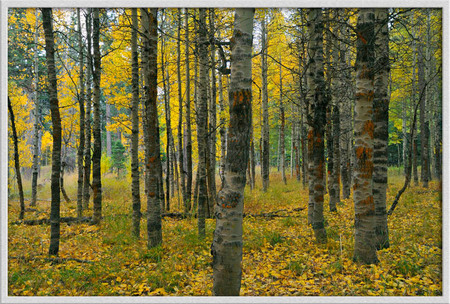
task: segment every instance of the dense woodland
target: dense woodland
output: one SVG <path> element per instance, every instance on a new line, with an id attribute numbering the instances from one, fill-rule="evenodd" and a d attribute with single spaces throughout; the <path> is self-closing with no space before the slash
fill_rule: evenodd
<path id="1" fill-rule="evenodd" d="M 322 8 L 271 9 L 163 8 L 8 8 L 8 16 L 8 251 L 8 295 L 259 295 L 379 295 L 442 295 L 442 10 L 434 8 Z"/>

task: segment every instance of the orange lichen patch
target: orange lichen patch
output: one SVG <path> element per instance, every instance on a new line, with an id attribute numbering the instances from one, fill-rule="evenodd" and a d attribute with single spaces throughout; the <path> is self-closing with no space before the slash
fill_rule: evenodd
<path id="1" fill-rule="evenodd" d="M 308 145 L 308 149 L 310 152 L 313 148 L 313 131 L 311 130 L 309 130 L 307 135 L 308 139 L 307 143 Z"/>
<path id="2" fill-rule="evenodd" d="M 365 166 L 360 167 L 361 177 L 367 179 L 371 179 L 373 174 L 373 163 L 371 162 L 367 162 L 363 165 Z"/>
<path id="3" fill-rule="evenodd" d="M 357 32 L 358 40 L 359 38 L 364 45 L 365 43 L 366 45 L 367 41 L 363 36 L 361 32 Z"/>
<path id="4" fill-rule="evenodd" d="M 359 201 L 358 204 L 368 206 L 374 206 L 374 203 L 373 196 L 371 195 L 369 196 L 365 199 Z"/>
<path id="5" fill-rule="evenodd" d="M 374 98 L 374 92 L 375 91 L 371 90 L 367 93 L 368 99 L 369 100 L 367 101 L 372 102 Z"/>
<path id="6" fill-rule="evenodd" d="M 155 196 L 155 192 L 150 192 L 148 193 L 150 197 L 154 197 Z"/>
<path id="7" fill-rule="evenodd" d="M 365 152 L 365 148 L 361 146 L 359 147 L 357 147 L 355 151 L 357 159 L 362 159 L 363 156 Z"/>
<path id="8" fill-rule="evenodd" d="M 317 167 L 317 175 L 315 175 L 319 178 L 322 178 L 323 176 L 323 163 L 324 162 L 320 161 Z"/>
<path id="9" fill-rule="evenodd" d="M 365 122 L 364 125 L 363 129 L 365 133 L 367 133 L 372 140 L 374 137 L 374 124 L 372 120 L 369 120 Z"/>
<path id="10" fill-rule="evenodd" d="M 368 79 L 371 71 L 370 67 L 369 69 L 365 64 L 363 64 L 360 70 L 359 78 L 360 77 L 362 79 Z M 366 92 L 364 95 L 368 96 L 367 95 Z"/>
<path id="11" fill-rule="evenodd" d="M 362 98 L 366 96 L 366 93 L 362 92 L 357 92 L 356 94 L 355 92 L 355 97 L 360 98 Z"/>

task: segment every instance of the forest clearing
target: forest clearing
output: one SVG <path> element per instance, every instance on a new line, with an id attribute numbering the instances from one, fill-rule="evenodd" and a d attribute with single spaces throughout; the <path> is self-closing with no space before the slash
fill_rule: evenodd
<path id="1" fill-rule="evenodd" d="M 23 296 L 430 296 L 434 302 L 449 299 L 443 291 L 445 232 L 442 198 L 443 151 L 442 8 L 108 8 L 8 8 L 8 86 L 7 94 L 8 130 L 8 221 L 2 224 L 8 236 L 7 285 L 8 297 Z"/>
<path id="2" fill-rule="evenodd" d="M 441 196 L 437 184 L 432 181 L 428 190 L 415 185 L 408 190 L 398 208 L 388 221 L 391 240 L 391 248 L 379 251 L 380 265 L 360 266 L 352 262 L 353 246 L 353 208 L 351 200 L 342 200 L 338 213 L 324 212 L 329 243 L 317 246 L 311 229 L 306 226 L 307 210 L 295 211 L 296 208 L 307 208 L 308 194 L 295 180 L 288 180 L 287 186 L 282 183 L 280 174 L 273 173 L 273 185 L 267 193 L 262 193 L 258 183 L 255 190 L 246 189 L 244 207 L 245 213 L 260 214 L 283 210 L 277 214 L 283 217 L 244 217 L 243 274 L 241 296 L 434 296 L 442 295 L 442 253 Z M 8 291 L 10 295 L 37 296 L 202 296 L 211 295 L 212 277 L 210 246 L 215 223 L 210 218 L 206 222 L 206 239 L 198 240 L 195 218 L 181 219 L 165 217 L 163 221 L 163 238 L 168 242 L 148 251 L 144 238 L 138 240 L 129 233 L 131 229 L 130 200 L 126 194 L 130 180 L 118 180 L 114 177 L 105 178 L 106 190 L 104 220 L 100 227 L 84 223 L 68 225 L 62 223 L 60 258 L 73 258 L 93 262 L 83 263 L 69 260 L 58 263 L 46 261 L 49 242 L 49 225 L 14 225 L 20 207 L 16 199 L 9 205 L 9 282 Z M 27 212 L 27 220 L 49 217 L 48 186 L 41 190 L 44 201 L 39 201 L 37 211 Z M 401 186 L 402 179 L 396 168 L 391 171 L 387 198 L 390 203 Z M 61 216 L 76 216 L 76 205 L 74 199 L 71 204 L 62 203 Z M 70 186 L 67 190 L 72 198 L 76 194 L 76 189 Z M 171 204 L 179 211 L 175 197 Z M 72 174 L 67 180 L 76 180 Z M 23 259 L 11 259 L 12 255 Z"/>

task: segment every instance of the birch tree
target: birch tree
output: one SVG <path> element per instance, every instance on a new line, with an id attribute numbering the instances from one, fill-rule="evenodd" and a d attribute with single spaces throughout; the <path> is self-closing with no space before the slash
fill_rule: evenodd
<path id="1" fill-rule="evenodd" d="M 101 133 L 100 108 L 100 93 L 101 71 L 100 40 L 100 28 L 99 9 L 94 7 L 93 12 L 93 49 L 94 55 L 93 74 L 92 72 L 94 85 L 93 94 L 93 128 L 94 146 L 92 158 L 92 177 L 93 199 L 93 223 L 98 224 L 100 223 L 102 210 L 102 194 L 101 171 L 101 156 L 102 152 Z"/>
<path id="2" fill-rule="evenodd" d="M 132 193 L 133 225 L 133 233 L 136 237 L 140 237 L 140 224 L 141 212 L 139 166 L 138 150 L 139 138 L 139 71 L 139 59 L 137 45 L 138 38 L 137 37 L 139 27 L 138 22 L 137 9 L 132 7 L 132 11 L 131 48 L 132 57 L 131 55 L 132 77 L 132 98 L 131 115 L 132 123 L 131 146 L 131 173 L 132 183 L 131 187 Z"/>
<path id="3" fill-rule="evenodd" d="M 375 32 L 374 34 L 375 15 L 373 9 L 360 9 L 358 16 L 356 31 L 357 35 L 356 82 L 355 127 L 355 151 L 356 161 L 354 171 L 354 198 L 355 220 L 355 236 L 354 261 L 364 264 L 378 263 L 375 244 L 375 206 L 372 191 L 374 134 L 373 111 L 374 85 L 374 63 L 375 59 L 374 48 Z"/>
<path id="4" fill-rule="evenodd" d="M 323 26 L 322 13 L 321 9 L 310 9 L 308 17 L 308 26 L 310 38 L 308 53 L 309 60 L 308 67 L 308 108 L 308 123 L 309 127 L 308 134 L 308 152 L 309 172 L 308 176 L 309 186 L 308 221 L 312 226 L 317 243 L 326 243 L 327 237 L 324 225 L 323 209 L 325 185 L 325 181 L 324 168 L 325 164 L 324 145 L 324 134 L 325 130 L 327 101 L 324 90 L 325 86 L 324 75 L 323 50 Z"/>
<path id="5" fill-rule="evenodd" d="M 376 25 L 375 48 L 375 53 L 376 59 L 375 64 L 374 91 L 373 112 L 374 133 L 373 172 L 373 198 L 375 206 L 375 244 L 378 249 L 389 248 L 389 239 L 387 222 L 386 203 L 387 179 L 388 143 L 389 137 L 388 133 L 389 113 L 389 97 L 388 93 L 389 79 L 389 43 L 388 20 L 388 9 L 384 8 L 377 8 L 375 11 Z"/>
<path id="6" fill-rule="evenodd" d="M 51 189 L 50 233 L 50 238 L 49 255 L 58 255 L 60 236 L 60 179 L 61 157 L 61 139 L 62 135 L 61 128 L 61 120 L 59 108 L 59 103 L 57 95 L 57 82 L 55 64 L 55 58 L 54 39 L 52 19 L 52 8 L 42 8 L 43 25 L 45 36 L 45 43 L 46 57 L 48 76 L 48 91 L 50 102 L 50 107 L 53 132 L 52 158 Z"/>
<path id="7" fill-rule="evenodd" d="M 223 189 L 219 192 L 215 210 L 216 220 L 216 227 L 211 248 L 213 259 L 213 296 L 239 296 L 242 273 L 241 267 L 242 255 L 242 233 L 244 190 L 246 182 L 246 166 L 249 160 L 250 131 L 251 125 L 252 77 L 251 58 L 254 8 L 238 8 L 235 12 L 235 17 L 233 37 L 231 41 L 231 80 L 229 93 L 230 107 L 230 122 L 228 132 L 226 168 Z"/>
<path id="8" fill-rule="evenodd" d="M 151 9 L 141 9 L 141 15 L 143 27 L 144 42 L 143 53 L 143 61 L 145 62 L 144 71 L 145 83 L 144 87 L 146 100 L 145 101 L 146 142 L 146 161 L 147 206 L 147 245 L 149 248 L 157 246 L 162 243 L 161 202 L 160 191 L 160 184 L 161 180 L 160 173 L 161 163 L 159 147 L 159 134 L 157 104 L 157 31 L 157 9 L 153 8 Z"/>

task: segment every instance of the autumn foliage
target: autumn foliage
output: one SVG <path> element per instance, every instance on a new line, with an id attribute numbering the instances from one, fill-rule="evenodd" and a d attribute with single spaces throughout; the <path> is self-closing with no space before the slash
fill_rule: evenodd
<path id="1" fill-rule="evenodd" d="M 303 189 L 297 181 L 289 179 L 287 185 L 282 184 L 280 175 L 272 174 L 272 184 L 266 193 L 262 192 L 259 180 L 253 193 L 246 187 L 244 208 L 247 215 L 244 220 L 243 274 L 241 296 L 318 296 L 429 296 L 442 295 L 442 256 L 441 195 L 437 184 L 431 181 L 429 190 L 414 186 L 405 194 L 404 201 L 388 220 L 391 242 L 391 248 L 378 251 L 379 265 L 361 266 L 352 262 L 353 246 L 353 203 L 347 199 L 338 204 L 338 212 L 329 212 L 324 208 L 325 223 L 329 242 L 320 246 L 315 242 L 312 230 L 306 225 L 307 217 L 306 209 L 297 212 L 294 208 L 307 208 L 307 189 Z M 8 232 L 8 294 L 26 296 L 34 295 L 59 296 L 149 296 L 156 295 L 189 296 L 211 295 L 212 275 L 210 248 L 215 221 L 206 219 L 206 240 L 198 240 L 195 219 L 175 219 L 167 217 L 163 219 L 163 236 L 166 241 L 162 246 L 147 250 L 143 227 L 140 241 L 131 236 L 131 197 L 128 193 L 129 181 L 118 181 L 112 173 L 105 181 L 105 197 L 104 220 L 100 227 L 85 224 L 61 224 L 60 258 L 73 258 L 93 262 L 85 263 L 69 260 L 58 263 L 45 260 L 49 241 L 49 225 L 32 226 L 12 224 L 18 219 L 19 203 L 15 200 L 10 201 Z M 27 210 L 26 219 L 48 217 L 49 204 L 47 200 L 49 191 L 45 188 L 38 194 L 42 197 L 35 211 Z M 392 201 L 403 180 L 397 169 L 390 172 L 387 200 Z M 76 216 L 76 202 L 62 204 L 62 216 Z M 278 210 L 279 217 L 261 217 L 256 215 Z M 69 194 L 75 194 L 75 188 L 68 188 Z M 182 210 L 175 200 L 171 204 Z"/>

